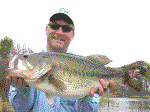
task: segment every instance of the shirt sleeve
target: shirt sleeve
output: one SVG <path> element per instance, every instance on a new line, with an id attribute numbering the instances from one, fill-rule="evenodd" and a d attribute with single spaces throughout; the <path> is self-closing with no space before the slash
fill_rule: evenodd
<path id="1" fill-rule="evenodd" d="M 98 94 L 94 94 L 94 96 L 93 97 L 87 96 L 83 98 L 78 100 L 77 102 L 78 102 L 76 105 L 76 107 L 77 111 L 82 112 L 97 112 L 99 110 L 99 106 L 100 96 Z"/>
<path id="2" fill-rule="evenodd" d="M 36 97 L 36 89 L 32 87 L 25 87 L 18 89 L 16 87 L 10 86 L 9 94 L 8 98 L 9 96 L 9 100 L 13 108 L 16 112 L 29 112 L 32 108 L 34 105 Z"/>

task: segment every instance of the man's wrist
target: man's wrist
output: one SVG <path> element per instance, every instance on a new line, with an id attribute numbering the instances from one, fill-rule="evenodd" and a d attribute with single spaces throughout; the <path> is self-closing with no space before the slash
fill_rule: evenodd
<path id="1" fill-rule="evenodd" d="M 99 103 L 101 96 L 99 96 L 99 95 L 95 93 L 93 97 L 89 96 L 91 95 L 86 96 L 83 98 L 82 98 L 81 102 L 85 102 L 94 103 Z"/>

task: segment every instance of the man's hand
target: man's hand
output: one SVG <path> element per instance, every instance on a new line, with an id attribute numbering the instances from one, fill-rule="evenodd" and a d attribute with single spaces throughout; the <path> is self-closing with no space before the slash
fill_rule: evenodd
<path id="1" fill-rule="evenodd" d="M 18 88 L 18 89 L 22 87 L 28 86 L 28 85 L 24 80 L 23 78 L 17 77 L 6 76 L 7 83 L 9 80 L 10 84 L 11 85 Z"/>
<path id="2" fill-rule="evenodd" d="M 98 92 L 100 96 L 102 96 L 104 92 L 104 90 L 108 88 L 108 86 L 106 82 L 105 83 L 104 79 L 100 79 L 100 86 L 98 88 Z M 92 88 L 90 92 L 90 96 L 93 97 L 95 93 L 95 88 Z M 109 84 L 109 87 L 114 87 L 115 85 L 114 81 L 112 79 Z"/>

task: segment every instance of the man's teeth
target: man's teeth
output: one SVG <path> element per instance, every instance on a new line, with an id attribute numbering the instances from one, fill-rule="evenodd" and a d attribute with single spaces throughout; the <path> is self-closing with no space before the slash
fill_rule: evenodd
<path id="1" fill-rule="evenodd" d="M 54 37 L 52 37 L 56 40 L 66 41 L 64 40 L 66 39 L 57 39 Z"/>
<path id="2" fill-rule="evenodd" d="M 60 39 L 61 41 L 65 41 L 65 39 Z"/>

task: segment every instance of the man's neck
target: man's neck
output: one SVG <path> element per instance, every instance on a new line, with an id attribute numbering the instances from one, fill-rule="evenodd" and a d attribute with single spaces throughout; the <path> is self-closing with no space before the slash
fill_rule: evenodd
<path id="1" fill-rule="evenodd" d="M 67 51 L 67 49 L 59 50 L 61 51 L 56 51 L 47 46 L 47 51 L 49 52 L 53 52 L 62 53 L 66 53 Z"/>

